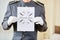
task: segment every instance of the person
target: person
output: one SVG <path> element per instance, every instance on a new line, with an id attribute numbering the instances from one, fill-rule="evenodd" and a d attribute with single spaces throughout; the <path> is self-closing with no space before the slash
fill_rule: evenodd
<path id="1" fill-rule="evenodd" d="M 13 39 L 11 40 L 37 40 L 37 32 L 38 30 L 43 32 L 44 31 L 48 30 L 47 29 L 47 24 L 45 20 L 45 15 L 44 4 L 39 2 L 37 4 L 35 1 L 31 0 L 21 0 L 17 1 L 13 1 L 9 2 L 7 9 L 7 11 L 4 17 L 2 24 L 4 30 L 9 30 L 13 24 L 14 36 L 13 34 Z M 17 31 L 17 7 L 35 7 L 35 16 L 34 20 L 35 26 L 35 31 L 31 32 L 32 31 L 28 32 L 30 31 L 22 32 L 24 31 L 20 32 L 22 31 Z M 43 27 L 44 27 L 42 31 L 41 28 Z"/>

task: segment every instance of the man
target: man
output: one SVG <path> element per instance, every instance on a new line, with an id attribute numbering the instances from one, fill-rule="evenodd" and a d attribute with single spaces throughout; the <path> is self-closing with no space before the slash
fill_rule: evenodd
<path id="1" fill-rule="evenodd" d="M 14 36 L 13 36 L 13 40 L 37 40 L 37 32 L 39 30 L 39 31 L 46 31 L 47 27 L 46 27 L 47 25 L 45 20 L 45 12 L 44 11 L 46 11 L 44 10 L 44 5 L 42 3 L 40 3 L 39 2 L 37 3 L 32 0 L 20 0 L 20 1 L 12 1 L 12 2 L 9 2 L 8 7 L 7 7 L 7 11 L 6 13 L 3 20 L 2 25 L 4 30 L 7 30 L 10 29 L 11 25 L 13 25 L 13 28 L 14 28 Z M 35 18 L 34 18 L 34 22 L 35 22 L 35 31 L 34 32 L 29 32 L 28 30 L 27 32 L 24 32 L 23 31 L 21 32 L 21 31 L 17 31 L 17 7 L 26 7 L 27 6 L 27 7 L 35 7 Z M 43 28 L 43 30 L 40 29 Z M 39 4 L 38 4 L 39 3 Z"/>

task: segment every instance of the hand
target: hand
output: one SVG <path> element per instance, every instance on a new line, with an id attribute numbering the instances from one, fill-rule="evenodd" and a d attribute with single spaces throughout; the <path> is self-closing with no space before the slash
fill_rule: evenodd
<path id="1" fill-rule="evenodd" d="M 35 23 L 38 24 L 43 25 L 44 23 L 42 17 L 35 17 L 34 20 Z"/>
<path id="2" fill-rule="evenodd" d="M 12 25 L 10 24 L 17 22 L 17 17 L 13 16 L 10 16 L 8 20 L 8 25 Z"/>

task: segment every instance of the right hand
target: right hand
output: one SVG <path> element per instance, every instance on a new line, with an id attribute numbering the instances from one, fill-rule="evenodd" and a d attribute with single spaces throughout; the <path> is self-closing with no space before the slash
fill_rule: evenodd
<path id="1" fill-rule="evenodd" d="M 10 16 L 8 20 L 8 25 L 12 25 L 10 24 L 17 22 L 17 17 L 13 16 Z"/>

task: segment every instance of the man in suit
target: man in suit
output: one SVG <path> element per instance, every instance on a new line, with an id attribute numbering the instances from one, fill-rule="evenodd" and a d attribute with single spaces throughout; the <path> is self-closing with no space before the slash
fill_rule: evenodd
<path id="1" fill-rule="evenodd" d="M 4 17 L 2 24 L 4 30 L 6 30 L 10 29 L 11 25 L 13 25 L 14 33 L 13 40 L 37 40 L 37 33 L 38 29 L 40 31 L 46 31 L 47 29 L 46 25 L 47 26 L 45 19 L 45 15 L 44 4 L 39 2 L 37 3 L 32 0 L 21 0 L 19 1 L 15 1 L 9 2 L 7 9 L 7 11 Z M 22 32 L 24 31 L 20 32 L 22 31 L 17 31 L 17 7 L 27 7 L 25 6 L 30 7 L 35 7 L 35 16 L 34 20 L 35 26 L 35 31 L 32 31 L 28 32 L 30 31 Z M 40 29 L 43 28 L 43 30 Z"/>

